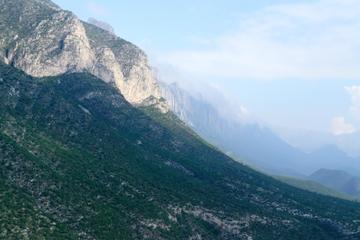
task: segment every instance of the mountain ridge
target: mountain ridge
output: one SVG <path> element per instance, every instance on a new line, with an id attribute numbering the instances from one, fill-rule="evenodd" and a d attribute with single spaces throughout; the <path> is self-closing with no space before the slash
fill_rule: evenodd
<path id="1" fill-rule="evenodd" d="M 309 177 L 310 179 L 342 193 L 352 196 L 356 198 L 360 198 L 360 178 L 358 177 L 353 176 L 348 173 L 344 171 L 327 169 L 320 169 L 310 175 Z"/>
<path id="2" fill-rule="evenodd" d="M 109 83 L 116 86 L 128 101 L 136 105 L 146 105 L 148 101 L 157 100 L 159 107 L 163 112 L 167 112 L 167 107 L 160 94 L 160 89 L 144 52 L 134 45 L 104 30 L 80 20 L 72 13 L 58 8 L 49 1 L 27 0 L 1 0 L 0 18 L 3 22 L 0 26 L 2 40 L 0 44 L 0 57 L 6 63 L 14 66 L 33 76 L 40 77 L 53 76 L 70 72 L 80 72 L 87 71 Z"/>

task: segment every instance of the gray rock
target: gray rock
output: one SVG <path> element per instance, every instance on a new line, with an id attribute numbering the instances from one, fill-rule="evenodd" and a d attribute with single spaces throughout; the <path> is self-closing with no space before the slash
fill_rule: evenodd
<path id="1" fill-rule="evenodd" d="M 149 98 L 159 103 L 159 109 L 164 112 L 169 111 L 161 97 L 161 91 L 144 52 L 134 45 L 97 26 L 80 21 L 75 15 L 70 12 L 62 10 L 50 1 L 44 0 L 0 0 L 2 8 L 0 12 L 0 20 L 4 20 L 0 25 L 0 57 L 5 63 L 13 65 L 31 75 L 38 77 L 53 76 L 70 72 L 82 72 L 86 71 L 117 87 L 127 100 L 134 105 L 148 105 Z M 14 15 L 12 10 L 15 6 L 23 8 L 16 11 L 17 15 Z"/>

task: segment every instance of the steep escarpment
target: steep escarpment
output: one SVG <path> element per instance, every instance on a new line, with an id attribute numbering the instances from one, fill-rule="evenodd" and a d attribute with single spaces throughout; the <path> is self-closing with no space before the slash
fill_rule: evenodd
<path id="1" fill-rule="evenodd" d="M 82 72 L 86 71 L 93 74 L 106 82 L 116 86 L 128 101 L 136 105 L 146 105 L 153 104 L 154 100 L 163 112 L 167 111 L 166 103 L 161 97 L 160 90 L 148 62 L 146 54 L 136 46 L 98 27 L 81 21 L 72 13 L 61 9 L 49 1 L 31 0 L 1 0 L 0 22 L 0 58 L 4 62 L 22 70 L 35 77 L 54 76 L 69 72 Z"/>
<path id="2" fill-rule="evenodd" d="M 87 35 L 94 50 L 96 55 L 96 62 L 92 72 L 97 76 L 107 81 L 111 81 L 115 78 L 115 83 L 127 100 L 133 103 L 151 104 L 153 98 L 158 100 L 163 110 L 166 110 L 166 106 L 165 101 L 162 97 L 161 91 L 151 68 L 148 63 L 147 55 L 140 49 L 129 42 L 117 37 L 109 32 L 87 23 L 84 23 Z"/>

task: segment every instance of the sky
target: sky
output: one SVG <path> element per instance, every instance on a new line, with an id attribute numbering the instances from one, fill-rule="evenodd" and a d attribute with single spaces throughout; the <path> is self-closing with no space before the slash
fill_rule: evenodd
<path id="1" fill-rule="evenodd" d="M 186 88 L 196 89 L 212 102 L 222 100 L 223 108 L 231 109 L 234 115 L 239 113 L 276 128 L 293 129 L 304 129 L 341 135 L 352 134 L 360 129 L 360 63 L 359 59 L 360 45 L 360 1 L 356 0 L 200 0 L 174 0 L 170 1 L 158 0 L 100 0 L 54 0 L 58 5 L 65 9 L 70 10 L 84 20 L 92 17 L 110 24 L 114 27 L 116 34 L 134 43 L 144 49 L 150 57 L 152 65 L 158 69 L 161 79 L 168 82 L 178 81 Z"/>

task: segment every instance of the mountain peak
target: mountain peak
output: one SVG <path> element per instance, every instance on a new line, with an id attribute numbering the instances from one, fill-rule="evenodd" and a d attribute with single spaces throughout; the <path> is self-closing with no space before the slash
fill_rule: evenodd
<path id="1" fill-rule="evenodd" d="M 127 100 L 134 105 L 141 105 L 151 97 L 161 102 L 161 93 L 156 79 L 149 65 L 146 54 L 135 45 L 115 36 L 102 28 L 82 22 L 72 13 L 61 9 L 49 0 L 22 0 L 8 1 L 2 0 L 0 18 L 4 22 L 0 26 L 0 59 L 6 63 L 18 68 L 35 77 L 55 76 L 69 72 L 88 72 L 108 83 L 117 87 Z"/>

